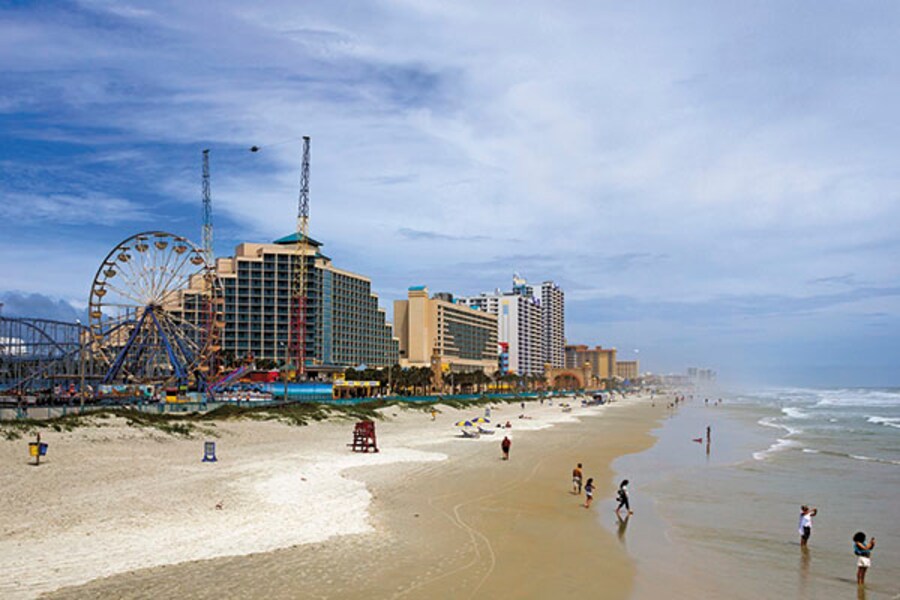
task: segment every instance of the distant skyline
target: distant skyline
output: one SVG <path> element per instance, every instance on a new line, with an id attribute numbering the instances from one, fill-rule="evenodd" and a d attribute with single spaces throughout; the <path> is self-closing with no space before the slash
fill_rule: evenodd
<path id="1" fill-rule="evenodd" d="M 808 385 L 900 385 L 900 171 L 896 168 L 900 121 L 900 5 L 893 3 L 784 2 L 500 3 L 400 0 L 389 2 L 85 2 L 12 2 L 0 6 L 0 290 L 5 314 L 44 314 L 73 319 L 82 313 L 98 262 L 121 240 L 141 230 L 162 229 L 200 241 L 200 150 L 210 147 L 216 255 L 229 255 L 239 241 L 272 241 L 295 228 L 302 134 L 312 136 L 311 232 L 337 266 L 369 276 L 386 310 L 412 284 L 465 296 L 510 286 L 514 271 L 533 282 L 553 278 L 566 292 L 567 342 L 617 347 L 625 360 L 638 348 L 642 369 L 681 373 L 689 365 L 715 368 L 723 381 Z"/>

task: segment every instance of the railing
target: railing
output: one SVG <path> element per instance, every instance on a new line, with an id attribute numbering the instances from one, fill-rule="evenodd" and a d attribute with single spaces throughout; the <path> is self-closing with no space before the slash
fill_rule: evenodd
<path id="1" fill-rule="evenodd" d="M 27 419 L 36 420 L 44 420 L 114 408 L 126 408 L 144 413 L 171 414 L 198 412 L 202 413 L 211 411 L 222 406 L 258 407 L 282 405 L 286 402 L 280 397 L 269 399 L 239 399 L 224 401 L 176 402 L 149 402 L 144 399 L 136 398 L 121 398 L 88 404 L 82 408 L 76 405 L 57 405 L 51 406 L 25 405 L 18 407 L 0 407 L 0 421 Z M 289 397 L 288 404 L 309 404 L 354 405 L 375 402 L 419 404 L 480 400 L 524 400 L 569 395 L 573 392 L 509 392 L 507 393 L 467 394 L 420 396 L 399 396 L 335 399 L 329 394 L 310 393 L 299 396 Z M 281 384 L 271 384 L 275 387 Z"/>

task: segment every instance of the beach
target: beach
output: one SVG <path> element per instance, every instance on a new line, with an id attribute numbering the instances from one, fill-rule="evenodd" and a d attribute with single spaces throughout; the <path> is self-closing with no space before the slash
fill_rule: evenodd
<path id="1" fill-rule="evenodd" d="M 434 421 L 426 410 L 391 406 L 376 425 L 381 453 L 350 453 L 352 420 L 328 421 L 301 427 L 270 421 L 221 421 L 188 439 L 112 421 L 70 432 L 44 432 L 49 452 L 41 467 L 28 466 L 26 439 L 0 442 L 2 473 L 0 597 L 7 598 L 548 598 L 584 594 L 620 599 L 726 597 L 751 600 L 770 597 L 895 599 L 900 593 L 896 490 L 900 487 L 900 447 L 894 425 L 900 421 L 900 408 L 893 398 L 870 400 L 861 406 L 820 394 L 798 402 L 780 392 L 771 400 L 730 396 L 720 405 L 707 405 L 698 397 L 670 409 L 671 396 L 631 395 L 608 406 L 562 408 L 536 402 L 493 405 L 491 434 L 464 440 L 454 422 L 480 415 L 483 408 L 442 408 Z M 849 537 L 858 528 L 877 536 L 879 541 L 866 589 L 858 594 Z M 590 510 L 571 491 L 571 470 L 579 461 L 598 487 Z M 796 528 L 800 502 L 819 506 L 808 551 L 800 551 Z M 616 485 L 629 478 L 634 516 L 618 519 L 613 511 Z M 216 441 L 218 462 L 202 463 L 203 441 Z M 505 434 L 513 440 L 509 461 L 501 461 L 500 442 Z M 712 444 L 696 443 L 710 426 Z M 509 421 L 510 429 L 493 427 Z"/>
<path id="2" fill-rule="evenodd" d="M 299 428 L 275 422 L 231 421 L 209 425 L 207 433 L 184 439 L 119 423 L 67 432 L 44 432 L 49 454 L 39 468 L 27 465 L 26 439 L 0 442 L 4 494 L 0 511 L 0 554 L 6 567 L 0 577 L 0 593 L 4 598 L 181 597 L 546 597 L 603 586 L 605 597 L 628 598 L 633 584 L 633 563 L 602 524 L 570 492 L 572 467 L 579 461 L 598 484 L 597 499 L 614 495 L 611 463 L 616 457 L 652 446 L 651 430 L 665 412 L 646 398 L 633 396 L 606 407 L 577 407 L 565 414 L 559 407 L 530 401 L 523 412 L 517 404 L 493 406 L 493 423 L 510 421 L 512 428 L 476 439 L 461 439 L 453 422 L 478 415 L 482 409 L 443 409 L 434 422 L 426 411 L 389 407 L 377 428 L 381 453 L 350 453 L 352 422 L 330 421 Z M 205 440 L 216 440 L 218 462 L 201 463 Z M 500 440 L 507 431 L 513 442 L 510 461 L 500 461 Z"/>

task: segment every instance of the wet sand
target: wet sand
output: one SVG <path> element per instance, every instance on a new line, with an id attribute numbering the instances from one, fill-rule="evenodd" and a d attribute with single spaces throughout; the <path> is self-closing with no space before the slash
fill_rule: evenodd
<path id="1" fill-rule="evenodd" d="M 354 468 L 344 472 L 344 477 L 363 480 L 373 496 L 369 520 L 373 531 L 247 556 L 219 558 L 133 571 L 50 593 L 48 598 L 221 598 L 225 597 L 272 598 L 554 598 L 577 593 L 613 599 L 631 596 L 635 567 L 615 535 L 603 527 L 596 511 L 607 510 L 615 488 L 611 463 L 616 457 L 649 448 L 655 439 L 649 434 L 665 410 L 644 400 L 615 404 L 598 414 L 538 431 L 523 432 L 515 426 L 531 424 L 514 419 L 519 407 L 505 407 L 494 418 L 513 420 L 513 443 L 510 462 L 500 460 L 500 431 L 490 439 L 437 441 L 427 450 L 447 454 L 446 461 Z M 592 509 L 581 508 L 583 498 L 571 494 L 571 470 L 578 461 L 584 463 L 586 477 L 594 477 L 598 487 Z M 545 410 L 529 405 L 527 412 Z M 431 417 L 415 415 L 424 422 Z"/>

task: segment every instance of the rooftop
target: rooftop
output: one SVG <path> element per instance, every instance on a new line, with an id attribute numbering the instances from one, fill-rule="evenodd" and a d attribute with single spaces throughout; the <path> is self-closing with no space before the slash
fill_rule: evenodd
<path id="1" fill-rule="evenodd" d="M 278 239 L 273 242 L 274 244 L 285 245 L 296 244 L 301 239 L 298 231 Z M 304 241 L 310 245 L 317 247 L 322 246 L 322 243 L 308 236 L 307 235 Z"/>

